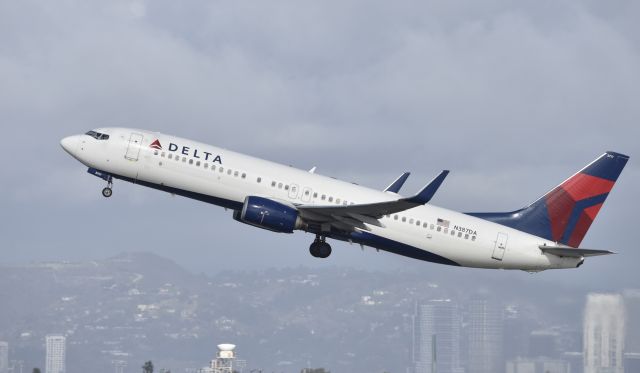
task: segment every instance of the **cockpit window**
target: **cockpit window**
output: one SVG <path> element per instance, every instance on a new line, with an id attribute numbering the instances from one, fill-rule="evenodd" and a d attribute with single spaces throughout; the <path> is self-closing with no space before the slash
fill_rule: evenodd
<path id="1" fill-rule="evenodd" d="M 109 135 L 101 133 L 94 131 L 88 131 L 86 134 L 98 140 L 105 140 L 109 139 Z"/>

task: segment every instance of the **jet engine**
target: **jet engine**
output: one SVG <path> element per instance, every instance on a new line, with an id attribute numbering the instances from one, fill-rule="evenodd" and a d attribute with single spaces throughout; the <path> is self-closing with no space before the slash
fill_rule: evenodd
<path id="1" fill-rule="evenodd" d="M 261 228 L 282 233 L 293 233 L 294 230 L 300 228 L 302 224 L 297 210 L 293 207 L 267 198 L 255 196 L 246 196 L 242 209 L 234 211 L 234 219 L 241 222 Z"/>

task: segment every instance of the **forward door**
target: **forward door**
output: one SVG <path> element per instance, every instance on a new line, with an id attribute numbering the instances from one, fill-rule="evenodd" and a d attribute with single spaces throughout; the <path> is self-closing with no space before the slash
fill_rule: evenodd
<path id="1" fill-rule="evenodd" d="M 139 157 L 143 136 L 142 134 L 136 133 L 131 133 L 129 141 L 125 155 L 125 158 L 132 161 L 137 161 Z"/>

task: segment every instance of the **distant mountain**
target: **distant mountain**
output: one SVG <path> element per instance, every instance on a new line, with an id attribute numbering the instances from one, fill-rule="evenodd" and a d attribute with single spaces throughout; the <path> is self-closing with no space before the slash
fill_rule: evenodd
<path id="1" fill-rule="evenodd" d="M 238 357 L 248 360 L 248 367 L 298 373 L 302 367 L 325 367 L 333 372 L 400 372 L 411 363 L 412 316 L 416 301 L 435 298 L 451 298 L 462 304 L 473 297 L 485 297 L 518 310 L 519 316 L 537 326 L 564 325 L 578 330 L 583 299 L 583 291 L 555 286 L 541 286 L 541 282 L 498 281 L 495 276 L 459 276 L 459 270 L 441 271 L 437 274 L 372 272 L 341 268 L 316 269 L 300 268 L 243 272 L 224 272 L 211 277 L 192 274 L 169 260 L 150 253 L 128 253 L 104 260 L 77 263 L 61 262 L 41 263 L 25 266 L 0 268 L 0 340 L 9 340 L 13 358 L 26 361 L 25 367 L 44 365 L 44 335 L 51 333 L 65 333 L 68 337 L 68 372 L 112 372 L 111 361 L 120 360 L 128 362 L 127 371 L 137 372 L 144 361 L 153 360 L 157 368 L 165 367 L 177 372 L 206 365 L 214 355 L 216 344 L 226 342 L 238 344 Z"/>

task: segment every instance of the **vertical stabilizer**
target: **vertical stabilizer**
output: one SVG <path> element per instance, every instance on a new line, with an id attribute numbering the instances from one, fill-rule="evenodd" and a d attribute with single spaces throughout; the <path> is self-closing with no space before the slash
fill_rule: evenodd
<path id="1" fill-rule="evenodd" d="M 578 247 L 603 204 L 629 158 L 625 155 L 613 152 L 607 152 L 527 207 L 516 211 L 505 213 L 469 213 L 472 215 L 501 224 L 572 247 Z"/>

